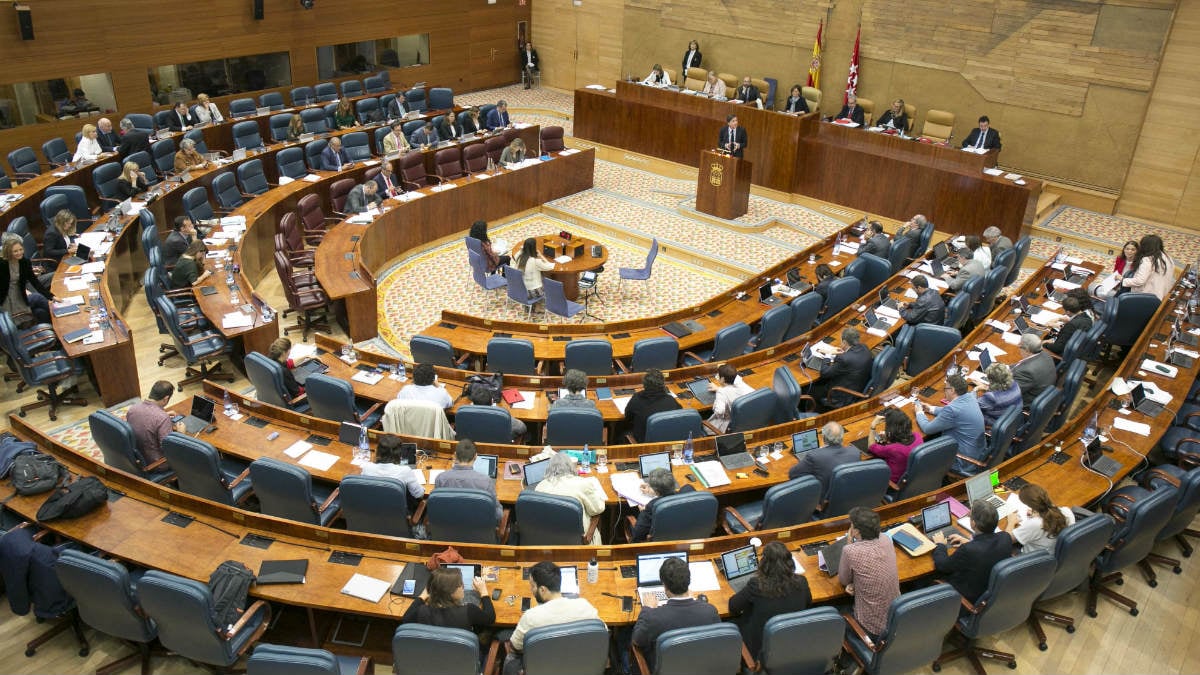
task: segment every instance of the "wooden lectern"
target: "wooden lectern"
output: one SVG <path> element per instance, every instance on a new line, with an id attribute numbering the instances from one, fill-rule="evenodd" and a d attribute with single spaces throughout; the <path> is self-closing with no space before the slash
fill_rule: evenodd
<path id="1" fill-rule="evenodd" d="M 748 161 L 710 150 L 704 150 L 701 154 L 698 176 L 696 199 L 696 207 L 698 211 L 726 219 L 734 219 L 748 212 L 748 202 L 753 164 Z"/>

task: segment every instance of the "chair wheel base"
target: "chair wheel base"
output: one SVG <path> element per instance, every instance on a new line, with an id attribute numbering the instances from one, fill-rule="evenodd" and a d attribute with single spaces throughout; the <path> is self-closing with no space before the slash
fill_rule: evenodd
<path id="1" fill-rule="evenodd" d="M 1176 574 L 1181 574 L 1182 570 L 1181 566 L 1177 566 L 1172 568 L 1173 573 Z"/>
<path id="2" fill-rule="evenodd" d="M 940 664 L 934 663 L 931 668 L 935 672 L 940 672 L 941 668 Z"/>
<path id="3" fill-rule="evenodd" d="M 90 647 L 84 647 L 79 650 L 78 655 L 81 657 L 87 657 L 90 653 Z"/>
<path id="4" fill-rule="evenodd" d="M 1047 651 L 1048 647 L 1047 643 L 1041 641 L 1038 645 L 1038 649 L 1041 651 Z"/>
<path id="5" fill-rule="evenodd" d="M 1075 626 L 1071 625 L 1067 625 L 1065 629 L 1067 633 L 1072 634 L 1076 632 Z"/>
<path id="6" fill-rule="evenodd" d="M 25 656 L 28 657 L 33 657 L 36 653 L 36 649 L 31 648 L 27 648 L 25 651 Z"/>
<path id="7" fill-rule="evenodd" d="M 1137 608 L 1133 608 L 1131 609 L 1130 610 L 1130 615 L 1135 617 L 1139 615 L 1139 611 Z"/>
<path id="8" fill-rule="evenodd" d="M 1009 669 L 1014 669 L 1014 671 L 1017 667 L 1017 665 L 1016 661 L 1009 661 L 1007 665 Z"/>
<path id="9" fill-rule="evenodd" d="M 1147 583 L 1151 588 L 1155 588 L 1158 584 L 1156 580 L 1151 580 Z"/>
<path id="10" fill-rule="evenodd" d="M 1088 610 L 1086 611 L 1087 615 L 1091 618 L 1095 618 L 1098 617 L 1098 612 L 1094 610 Z"/>

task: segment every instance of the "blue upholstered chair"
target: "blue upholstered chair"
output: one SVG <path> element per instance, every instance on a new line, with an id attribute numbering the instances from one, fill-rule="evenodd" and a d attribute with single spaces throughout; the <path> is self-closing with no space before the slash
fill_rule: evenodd
<path id="1" fill-rule="evenodd" d="M 311 525 L 327 526 L 340 514 L 339 490 L 313 484 L 311 476 L 304 468 L 269 457 L 261 457 L 250 464 L 250 475 L 264 514 Z"/>
<path id="2" fill-rule="evenodd" d="M 939 657 L 945 635 L 952 627 L 958 615 L 961 596 L 950 584 L 935 584 L 930 586 L 905 593 L 892 600 L 888 611 L 886 632 L 877 640 L 871 640 L 852 616 L 845 617 L 851 629 L 846 635 L 845 650 L 861 669 L 869 675 L 923 671 Z"/>
<path id="3" fill-rule="evenodd" d="M 250 495 L 253 486 L 249 478 L 249 467 L 247 463 L 222 457 L 212 445 L 202 440 L 172 430 L 162 441 L 162 450 L 164 457 L 176 474 L 179 489 L 183 492 L 229 506 L 236 506 L 241 503 Z"/>
<path id="4" fill-rule="evenodd" d="M 348 530 L 382 535 L 408 538 L 412 536 L 407 489 L 405 484 L 391 478 L 361 475 L 346 475 L 340 484 L 339 499 Z"/>
<path id="5" fill-rule="evenodd" d="M 808 522 L 821 501 L 821 486 L 819 480 L 809 474 L 770 487 L 764 494 L 763 499 L 743 504 L 737 507 L 725 507 L 722 526 L 727 534 L 739 534 L 752 530 L 781 528 Z"/>

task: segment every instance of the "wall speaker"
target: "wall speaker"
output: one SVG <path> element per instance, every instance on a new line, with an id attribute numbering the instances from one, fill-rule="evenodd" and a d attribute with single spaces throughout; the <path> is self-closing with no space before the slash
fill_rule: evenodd
<path id="1" fill-rule="evenodd" d="M 253 18 L 256 20 L 264 20 L 264 0 L 253 0 Z"/>
<path id="2" fill-rule="evenodd" d="M 14 3 L 14 8 L 17 14 L 20 33 L 22 40 L 34 40 L 34 32 L 31 11 L 29 5 Z"/>

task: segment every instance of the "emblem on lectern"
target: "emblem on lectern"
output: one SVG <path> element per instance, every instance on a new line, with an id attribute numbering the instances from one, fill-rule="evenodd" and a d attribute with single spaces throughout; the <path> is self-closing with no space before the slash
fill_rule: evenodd
<path id="1" fill-rule="evenodd" d="M 719 187 L 723 184 L 723 166 L 718 163 L 712 163 L 710 166 L 710 170 L 709 181 L 712 186 Z"/>

